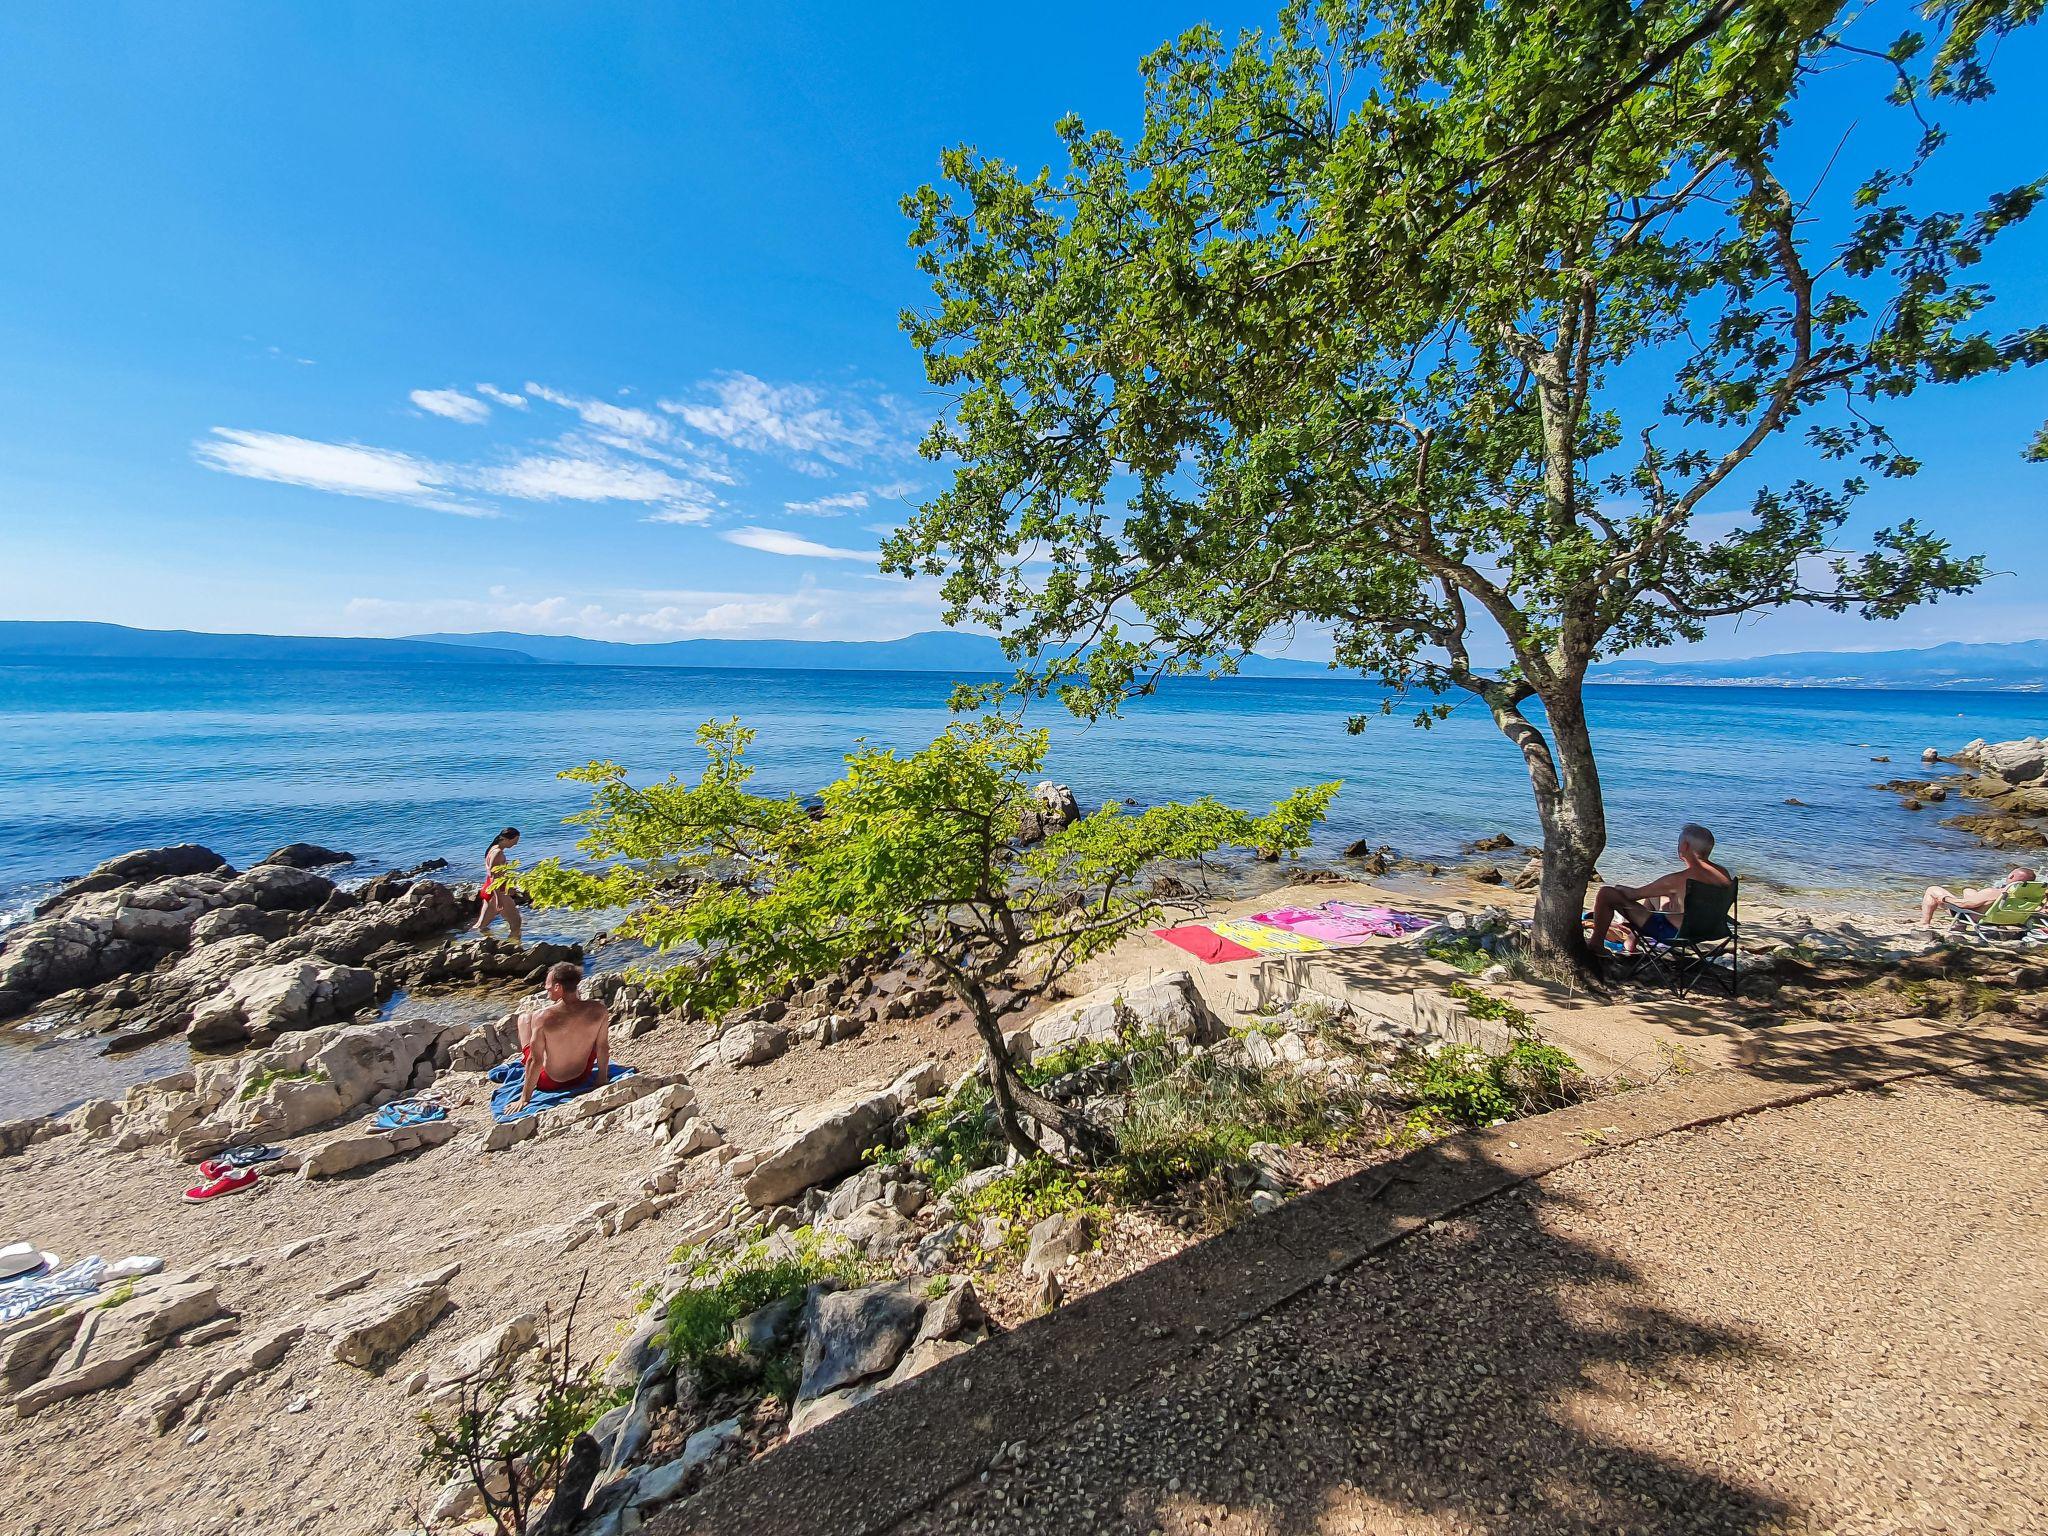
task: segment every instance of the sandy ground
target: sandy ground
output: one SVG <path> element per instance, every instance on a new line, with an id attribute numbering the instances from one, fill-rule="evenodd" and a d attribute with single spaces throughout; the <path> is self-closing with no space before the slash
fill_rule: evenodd
<path id="1" fill-rule="evenodd" d="M 704 1202 L 683 1205 L 625 1233 L 563 1252 L 535 1234 L 570 1219 L 593 1201 L 633 1194 L 656 1152 L 644 1135 L 574 1128 L 486 1156 L 480 1148 L 487 1101 L 476 1077 L 450 1076 L 469 1097 L 452 1112 L 464 1129 L 448 1145 L 333 1180 L 266 1179 L 257 1191 L 194 1207 L 178 1199 L 194 1175 L 160 1149 L 116 1156 L 64 1137 L 4 1163 L 7 1226 L 66 1256 L 158 1254 L 171 1271 L 200 1271 L 243 1322 L 238 1338 L 166 1351 L 124 1386 L 59 1404 L 26 1421 L 0 1409 L 0 1531 L 9 1536 L 206 1536 L 210 1533 L 299 1532 L 375 1536 L 409 1524 L 416 1500 L 436 1487 L 415 1472 L 418 1403 L 403 1383 L 468 1337 L 528 1309 L 562 1316 L 587 1270 L 589 1282 L 574 1333 L 579 1356 L 607 1358 L 636 1323 L 635 1303 Z M 373 1290 L 455 1261 L 463 1266 L 452 1287 L 456 1306 L 377 1377 L 335 1362 L 310 1334 L 271 1372 L 246 1382 L 168 1435 L 158 1436 L 137 1410 L 165 1386 L 229 1364 L 254 1335 L 319 1310 L 318 1289 L 374 1269 Z M 801 1043 L 776 1063 L 742 1072 L 709 1070 L 692 1079 L 705 1112 L 741 1147 L 765 1141 L 778 1115 L 856 1081 L 885 1081 L 930 1055 L 964 1071 L 975 1039 L 963 1026 L 889 1025 L 825 1049 Z M 618 1059 L 652 1072 L 683 1070 L 704 1034 L 660 1031 L 616 1047 Z M 305 1237 L 319 1240 L 290 1259 L 282 1251 Z"/>
<path id="2" fill-rule="evenodd" d="M 2048 1140 L 2040 1133 L 2041 1078 L 2023 1095 L 1960 1078 L 1847 1094 L 1646 1143 L 1571 1167 L 1427 1231 L 1309 1298 L 1272 1313 L 1162 1382 L 1158 1393 L 1099 1412 L 957 1501 L 903 1525 L 902 1532 L 1159 1533 L 1169 1536 L 1280 1536 L 1284 1533 L 1996 1532 L 2048 1529 L 2048 1350 L 2038 1323 L 2048 1302 Z"/>

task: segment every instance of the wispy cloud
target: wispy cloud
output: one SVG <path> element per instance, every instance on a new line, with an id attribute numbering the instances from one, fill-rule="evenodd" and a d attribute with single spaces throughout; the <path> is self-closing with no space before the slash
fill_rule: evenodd
<path id="1" fill-rule="evenodd" d="M 872 562 L 877 558 L 875 551 L 848 549 L 825 545 L 789 532 L 749 525 L 745 527 L 725 531 L 720 535 L 724 540 L 738 546 L 779 556 Z"/>
<path id="2" fill-rule="evenodd" d="M 414 389 L 409 397 L 414 405 L 434 415 L 459 422 L 474 424 L 484 422 L 491 414 L 490 406 L 486 401 L 467 395 L 457 389 Z"/>
<path id="3" fill-rule="evenodd" d="M 509 630 L 630 641 L 655 641 L 703 637 L 890 638 L 938 623 L 939 597 L 935 584 L 921 582 L 847 588 L 825 587 L 806 575 L 793 591 L 646 590 L 521 595 L 499 586 L 476 598 L 446 597 L 417 601 L 361 596 L 348 601 L 345 614 L 361 632 L 393 635 L 431 631 Z"/>
<path id="4" fill-rule="evenodd" d="M 459 500 L 453 495 L 458 477 L 445 466 L 404 453 L 357 444 L 321 442 L 283 434 L 214 427 L 211 436 L 194 442 L 194 458 L 206 467 L 237 476 L 363 498 L 399 502 L 467 516 L 497 516 L 492 509 Z"/>
<path id="5" fill-rule="evenodd" d="M 701 488 L 651 464 L 617 460 L 580 452 L 528 454 L 509 465 L 482 470 L 477 477 L 483 490 L 523 500 L 596 502 L 621 501 L 648 504 L 670 502 L 701 505 L 705 495 Z"/>
<path id="6" fill-rule="evenodd" d="M 699 433 L 750 451 L 781 450 L 801 456 L 813 456 L 842 464 L 853 464 L 880 446 L 884 435 L 879 422 L 864 408 L 849 402 L 833 405 L 817 387 L 798 384 L 772 384 L 748 373 L 729 373 L 701 384 L 698 399 L 662 399 L 658 405 Z"/>
<path id="7" fill-rule="evenodd" d="M 800 515 L 832 516 L 848 511 L 865 509 L 870 503 L 867 492 L 856 490 L 803 501 L 785 502 L 784 511 Z"/>
<path id="8" fill-rule="evenodd" d="M 504 390 L 490 383 L 479 383 L 475 386 L 478 394 L 499 405 L 509 408 L 523 411 L 528 409 L 529 403 L 526 397 L 515 392 Z"/>
<path id="9" fill-rule="evenodd" d="M 664 442 L 670 434 L 668 425 L 650 412 L 634 407 L 620 406 L 596 399 L 571 395 L 528 381 L 524 387 L 528 395 L 572 411 L 590 426 L 637 441 Z"/>

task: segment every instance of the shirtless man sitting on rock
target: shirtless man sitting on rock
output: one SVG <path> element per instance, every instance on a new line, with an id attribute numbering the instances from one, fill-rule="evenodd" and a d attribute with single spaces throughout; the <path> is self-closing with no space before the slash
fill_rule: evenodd
<path id="1" fill-rule="evenodd" d="M 547 1007 L 519 1016 L 517 1028 L 525 1070 L 518 1106 L 523 1108 L 536 1092 L 557 1092 L 577 1087 L 595 1074 L 601 1083 L 609 1073 L 609 1012 L 603 1003 L 579 996 L 583 972 L 576 962 L 564 961 L 551 966 L 546 976 Z"/>

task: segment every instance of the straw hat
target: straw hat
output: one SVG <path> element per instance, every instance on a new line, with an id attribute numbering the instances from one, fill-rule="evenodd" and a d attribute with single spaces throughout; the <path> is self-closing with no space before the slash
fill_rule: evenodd
<path id="1" fill-rule="evenodd" d="M 19 1242 L 0 1248 L 0 1281 L 16 1279 L 29 1274 L 45 1266 L 55 1267 L 58 1259 L 55 1254 L 37 1249 L 33 1243 Z"/>

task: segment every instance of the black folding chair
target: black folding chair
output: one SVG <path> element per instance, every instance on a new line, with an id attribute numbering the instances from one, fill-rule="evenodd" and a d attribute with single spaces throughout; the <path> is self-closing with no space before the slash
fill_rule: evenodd
<path id="1" fill-rule="evenodd" d="M 1639 932 L 1638 968 L 1644 967 L 1669 984 L 1682 999 L 1704 980 L 1724 987 L 1731 998 L 1738 996 L 1740 976 L 1739 925 L 1735 913 L 1739 898 L 1739 881 L 1731 877 L 1726 886 L 1694 880 L 1687 883 L 1679 932 L 1671 939 L 1659 941 Z"/>

